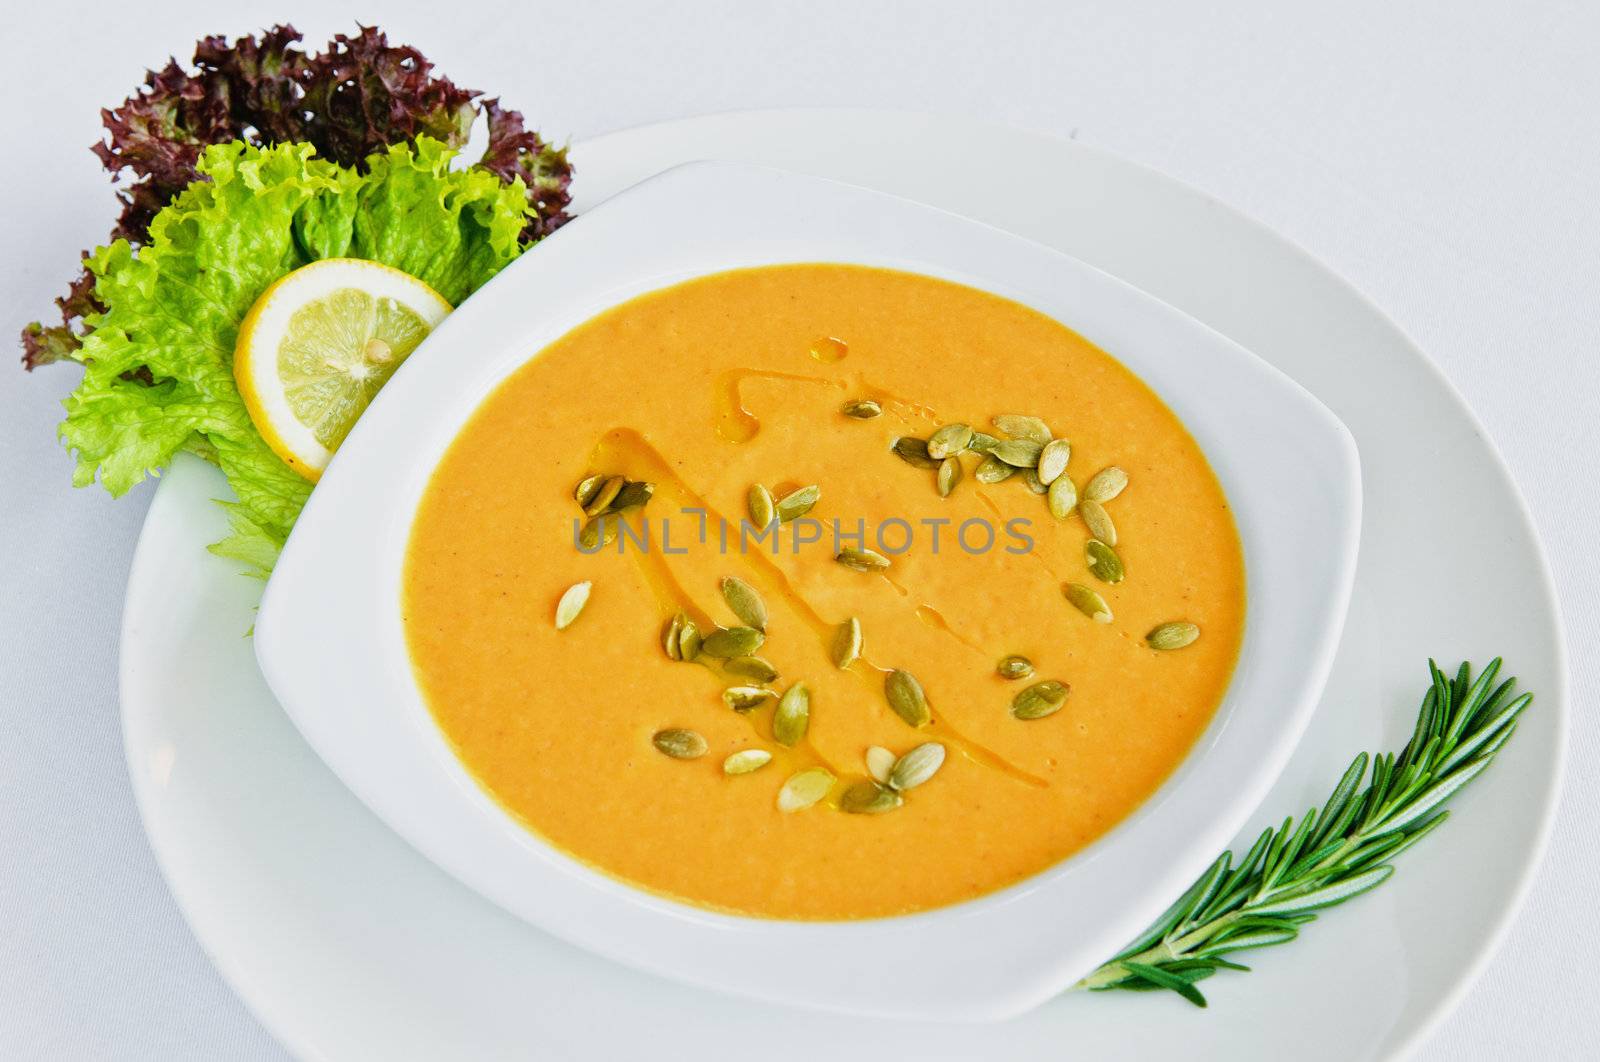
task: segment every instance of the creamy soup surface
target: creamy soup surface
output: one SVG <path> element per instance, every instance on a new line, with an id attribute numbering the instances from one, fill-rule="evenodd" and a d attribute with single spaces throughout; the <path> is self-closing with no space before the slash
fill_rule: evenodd
<path id="1" fill-rule="evenodd" d="M 1187 754 L 1225 694 L 1245 622 L 1244 564 L 1228 502 L 1197 444 L 1162 400 L 1111 356 L 1053 319 L 989 293 L 923 276 L 865 267 L 819 264 L 766 267 L 707 276 L 641 296 L 590 320 L 539 352 L 484 401 L 434 472 L 412 529 L 402 591 L 405 629 L 416 674 L 438 725 L 475 780 L 520 823 L 579 860 L 633 885 L 715 910 L 788 919 L 850 919 L 903 914 L 974 898 L 1046 869 L 1099 837 L 1147 799 Z M 977 474 L 985 452 L 959 452 L 962 478 L 942 497 L 934 470 L 892 452 L 898 438 L 925 439 L 952 422 L 1004 440 L 995 415 L 1033 415 L 1072 445 L 1066 473 L 1079 493 L 1108 465 L 1127 472 L 1127 487 L 1105 504 L 1125 578 L 1109 583 L 1087 564 L 1085 517 L 1057 518 L 1021 472 L 989 484 Z M 774 739 L 774 697 L 743 713 L 728 707 L 724 689 L 762 684 L 709 658 L 670 659 L 662 632 L 682 612 L 702 634 L 741 624 L 718 588 L 731 575 L 753 587 L 768 612 L 757 654 L 777 670 L 775 695 L 802 681 L 809 693 L 809 727 L 791 747 Z M 578 484 L 596 474 L 654 486 L 648 503 L 623 510 L 624 532 L 592 554 L 580 550 Z M 928 741 L 945 746 L 942 766 L 879 813 L 847 812 L 869 790 L 868 748 L 903 754 Z M 813 483 L 821 496 L 804 518 L 758 540 L 740 527 L 755 483 L 779 498 Z M 915 675 L 932 721 L 914 729 L 888 703 L 884 678 L 892 668 Z M 838 779 L 818 804 L 780 811 L 779 791 L 793 774 L 821 766 Z M 1045 679 L 1070 688 L 1058 711 L 1033 720 L 1015 717 L 1013 699 Z M 654 740 L 662 730 L 692 730 L 707 746 L 695 759 L 665 755 Z M 843 670 L 834 663 L 836 628 L 854 616 L 862 629 L 861 656 Z M 1198 626 L 1197 641 L 1165 652 L 1147 644 L 1151 630 L 1176 621 Z M 587 580 L 593 593 L 572 624 L 558 631 L 555 607 L 568 587 Z M 1064 583 L 1097 591 L 1112 618 L 1098 623 L 1066 597 Z M 841 550 L 865 547 L 889 559 L 887 569 L 858 570 L 834 559 Z M 724 760 L 749 748 L 772 754 L 759 770 L 729 775 Z M 1031 677 L 1006 680 L 996 665 L 1012 653 L 1032 661 Z M 867 399 L 883 412 L 861 420 L 840 410 Z"/>

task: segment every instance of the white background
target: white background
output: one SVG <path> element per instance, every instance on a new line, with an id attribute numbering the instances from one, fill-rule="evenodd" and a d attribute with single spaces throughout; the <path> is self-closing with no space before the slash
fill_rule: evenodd
<path id="1" fill-rule="evenodd" d="M 115 210 L 104 178 L 86 147 L 98 137 L 98 107 L 121 101 L 146 68 L 209 32 L 233 34 L 292 20 L 315 45 L 359 18 L 419 47 L 458 83 L 498 93 L 557 140 L 714 110 L 795 105 L 896 107 L 972 116 L 1076 136 L 1184 179 L 1295 239 L 1373 297 L 1440 363 L 1485 421 L 1524 488 L 1551 555 L 1573 644 L 1574 725 L 1567 792 L 1550 854 L 1523 914 L 1485 977 L 1422 1053 L 1428 1059 L 1499 1057 L 1515 1044 L 1528 1058 L 1600 1057 L 1593 1001 L 1592 822 L 1600 817 L 1600 727 L 1586 711 L 1600 685 L 1585 637 L 1600 625 L 1595 485 L 1600 393 L 1600 8 L 1586 3 L 1441 2 L 1035 3 L 966 2 L 648 3 L 372 3 L 335 17 L 333 3 L 15 3 L 6 4 L 0 125 L 0 351 L 23 322 L 42 316 L 74 270 L 78 251 L 103 239 Z M 178 915 L 142 836 L 121 754 L 114 679 L 121 594 L 150 485 L 119 501 L 69 487 L 70 461 L 53 440 L 60 400 L 78 374 L 60 366 L 28 377 L 0 362 L 0 1058 L 277 1059 L 284 1055 L 216 975 Z M 983 143 L 950 143 L 948 179 L 984 196 Z"/>

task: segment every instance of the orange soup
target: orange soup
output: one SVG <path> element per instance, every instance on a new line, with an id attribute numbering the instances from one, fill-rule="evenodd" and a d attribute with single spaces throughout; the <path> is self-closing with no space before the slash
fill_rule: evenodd
<path id="1" fill-rule="evenodd" d="M 526 827 L 581 861 L 641 888 L 716 910 L 788 919 L 851 919 L 902 914 L 975 898 L 1048 868 L 1101 836 L 1152 794 L 1192 747 L 1224 696 L 1243 632 L 1244 566 L 1229 505 L 1201 450 L 1163 401 L 1116 360 L 1052 318 L 992 294 L 924 276 L 866 267 L 818 264 L 756 268 L 709 276 L 644 295 L 602 314 L 549 345 L 491 394 L 454 441 L 429 483 L 412 531 L 404 580 L 404 622 L 415 672 L 440 729 L 477 782 Z"/>

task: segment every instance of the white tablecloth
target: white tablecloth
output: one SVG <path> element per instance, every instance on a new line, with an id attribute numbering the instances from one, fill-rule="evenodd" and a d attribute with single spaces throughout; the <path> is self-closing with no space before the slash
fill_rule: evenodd
<path id="1" fill-rule="evenodd" d="M 1599 922 L 1587 886 L 1600 864 L 1582 835 L 1600 813 L 1600 726 L 1584 708 L 1600 694 L 1600 669 L 1581 641 L 1600 625 L 1594 461 L 1600 450 L 1600 238 L 1599 7 L 1578 3 L 1355 0 L 1317 6 L 1281 0 L 1212 4 L 812 0 L 784 6 L 741 0 L 699 4 L 486 2 L 448 6 L 393 0 L 358 11 L 424 51 L 458 82 L 501 94 L 557 139 L 713 110 L 792 105 L 874 106 L 945 112 L 1070 134 L 1168 172 L 1244 210 L 1318 254 L 1390 312 L 1464 391 L 1509 459 L 1543 529 L 1575 643 L 1571 781 L 1550 854 L 1526 908 L 1490 970 L 1422 1053 L 1423 1058 L 1600 1057 L 1588 971 Z M 0 1059 L 278 1059 L 283 1053 L 216 975 L 174 908 L 141 832 L 121 754 L 115 683 L 120 598 L 149 486 L 120 501 L 69 487 L 70 463 L 52 436 L 74 368 L 24 374 L 0 362 L 0 949 Z M 114 207 L 89 146 L 99 135 L 97 108 L 122 100 L 148 65 L 189 52 L 196 37 L 290 19 L 316 44 L 353 22 L 327 4 L 207 2 L 11 4 L 6 8 L 0 112 L 0 204 L 5 220 L 0 279 L 0 351 L 21 324 L 45 313 L 84 248 L 104 238 Z M 983 195 L 983 144 L 951 144 L 950 178 Z"/>

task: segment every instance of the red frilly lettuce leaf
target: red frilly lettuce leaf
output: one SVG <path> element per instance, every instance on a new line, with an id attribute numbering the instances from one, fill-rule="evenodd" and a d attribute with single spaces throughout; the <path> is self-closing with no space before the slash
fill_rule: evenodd
<path id="1" fill-rule="evenodd" d="M 357 168 L 381 149 L 426 135 L 458 149 L 464 146 L 480 111 L 488 124 L 489 147 L 478 164 L 507 183 L 521 176 L 534 211 L 523 236 L 531 242 L 551 233 L 566 221 L 572 170 L 564 148 L 553 147 L 525 125 L 522 115 L 432 72 L 434 66 L 415 48 L 391 45 L 382 30 L 362 26 L 355 35 L 337 35 L 321 53 L 308 54 L 300 48 L 301 34 L 287 24 L 232 41 L 213 35 L 198 42 L 188 71 L 174 60 L 147 75 L 143 87 L 117 108 L 101 111 L 108 138 L 92 148 L 118 185 L 122 212 L 112 235 L 139 247 L 148 239 L 150 220 L 197 176 L 196 164 L 206 146 L 238 140 L 257 146 L 308 141 L 322 159 Z M 93 278 L 86 269 L 58 301 L 60 325 L 29 324 L 22 332 L 23 362 L 27 368 L 72 357 L 80 346 L 84 315 L 98 311 Z"/>

